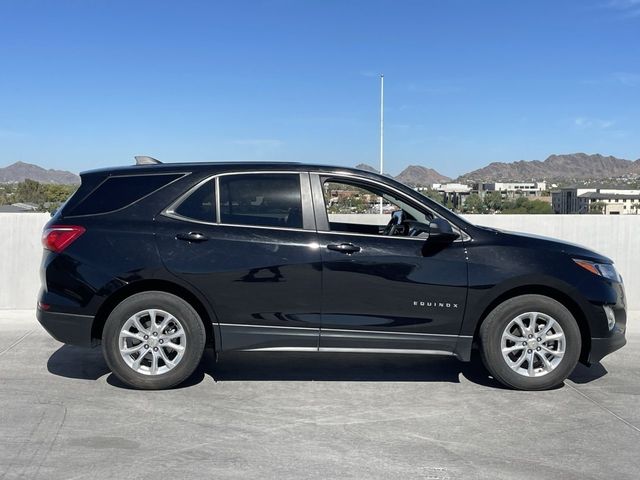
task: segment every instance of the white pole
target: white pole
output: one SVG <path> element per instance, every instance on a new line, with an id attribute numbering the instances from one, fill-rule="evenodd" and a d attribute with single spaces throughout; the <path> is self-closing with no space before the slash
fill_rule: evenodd
<path id="1" fill-rule="evenodd" d="M 383 174 L 384 166 L 384 76 L 382 73 L 380 76 L 381 83 L 380 104 L 380 174 Z M 384 198 L 380 197 L 380 214 L 383 214 L 383 199 Z"/>

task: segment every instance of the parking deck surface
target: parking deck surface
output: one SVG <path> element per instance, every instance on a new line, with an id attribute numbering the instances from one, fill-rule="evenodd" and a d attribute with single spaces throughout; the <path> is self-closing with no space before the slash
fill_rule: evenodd
<path id="1" fill-rule="evenodd" d="M 184 386 L 170 391 L 147 392 L 125 389 L 109 372 L 99 349 L 89 350 L 61 345 L 46 334 L 29 311 L 0 311 L 0 479 L 79 479 L 244 478 L 517 479 L 546 478 L 577 479 L 637 479 L 640 475 L 640 329 L 628 334 L 629 344 L 589 370 L 581 365 L 561 388 L 545 392 L 519 392 L 503 389 L 493 381 L 479 364 L 464 364 L 447 357 L 314 354 L 238 354 L 221 356 L 217 364 L 208 352 L 200 368 Z"/>

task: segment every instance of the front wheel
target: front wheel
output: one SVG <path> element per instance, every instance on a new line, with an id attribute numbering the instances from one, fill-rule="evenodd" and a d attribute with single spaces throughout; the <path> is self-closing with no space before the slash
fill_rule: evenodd
<path id="1" fill-rule="evenodd" d="M 540 295 L 522 295 L 505 301 L 490 313 L 480 327 L 481 355 L 485 366 L 497 380 L 509 387 L 524 390 L 545 390 L 561 384 L 571 373 L 575 367 L 579 358 L 581 347 L 581 334 L 576 321 L 570 311 L 556 300 Z"/>
<path id="2" fill-rule="evenodd" d="M 182 382 L 191 375 L 200 362 L 204 350 L 206 335 L 203 323 L 194 308 L 179 297 L 168 293 L 154 291 L 135 294 L 121 302 L 110 314 L 105 324 L 102 341 L 104 357 L 110 369 L 121 381 L 132 387 L 142 389 L 161 389 L 170 388 Z"/>

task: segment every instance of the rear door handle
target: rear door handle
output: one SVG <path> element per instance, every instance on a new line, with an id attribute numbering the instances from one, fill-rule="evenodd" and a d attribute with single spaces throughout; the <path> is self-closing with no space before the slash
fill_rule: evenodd
<path id="1" fill-rule="evenodd" d="M 190 232 L 188 233 L 179 233 L 176 235 L 176 239 L 191 242 L 202 242 L 208 240 L 208 236 L 207 238 L 204 234 L 197 232 Z"/>
<path id="2" fill-rule="evenodd" d="M 350 243 L 342 243 L 340 244 L 328 244 L 327 249 L 335 251 L 342 253 L 350 254 L 358 252 L 362 249 L 357 246 Z"/>

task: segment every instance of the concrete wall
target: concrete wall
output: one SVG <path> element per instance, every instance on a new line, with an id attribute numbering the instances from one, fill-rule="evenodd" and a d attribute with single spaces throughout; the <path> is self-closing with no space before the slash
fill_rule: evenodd
<path id="1" fill-rule="evenodd" d="M 45 213 L 0 213 L 0 309 L 35 309 L 39 287 L 39 278 L 38 271 L 42 255 L 41 234 L 44 224 L 50 219 L 50 215 Z"/>
<path id="2" fill-rule="evenodd" d="M 624 278 L 629 302 L 629 309 L 640 310 L 640 215 L 613 216 L 597 215 L 468 215 L 467 219 L 474 223 L 508 230 L 526 232 L 561 239 L 586 246 L 612 258 Z M 0 213 L 0 309 L 21 309 L 34 308 L 39 285 L 38 271 L 42 253 L 40 241 L 42 228 L 49 218 L 49 214 L 29 213 Z M 390 215 L 357 215 L 360 221 L 376 224 L 385 224 Z M 348 221 L 357 216 L 351 215 L 335 215 L 335 221 Z"/>

